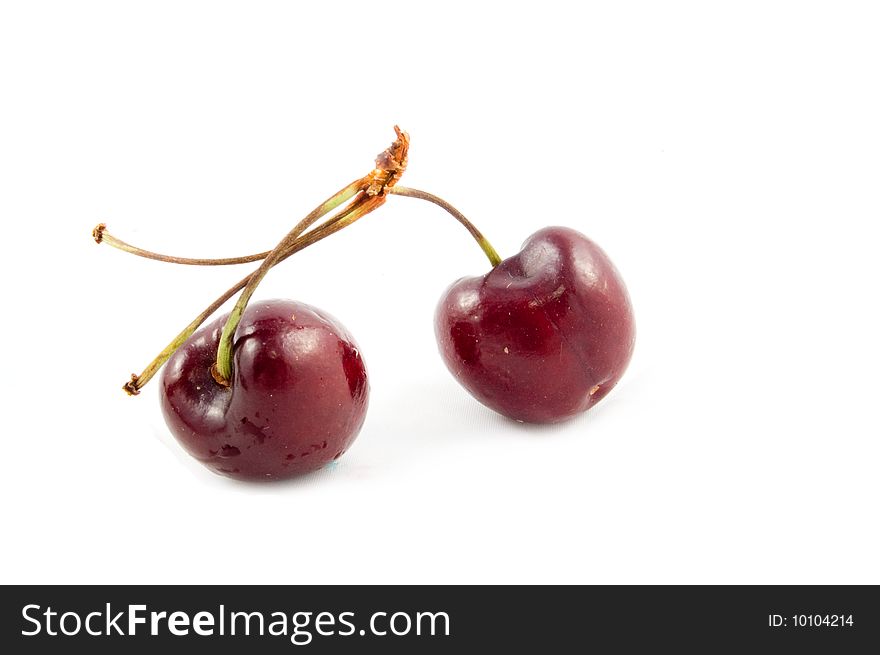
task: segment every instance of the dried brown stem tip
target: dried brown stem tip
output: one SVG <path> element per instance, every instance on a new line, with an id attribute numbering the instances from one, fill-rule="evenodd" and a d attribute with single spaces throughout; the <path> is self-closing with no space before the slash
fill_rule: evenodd
<path id="1" fill-rule="evenodd" d="M 103 238 L 103 234 L 106 229 L 106 224 L 100 223 L 92 230 L 92 235 L 96 243 L 100 244 Z"/>
<path id="2" fill-rule="evenodd" d="M 130 396 L 134 396 L 139 395 L 140 391 L 138 384 L 139 380 L 139 376 L 133 373 L 129 382 L 128 382 L 122 387 L 125 392 Z"/>
<path id="3" fill-rule="evenodd" d="M 367 177 L 367 187 L 365 191 L 368 196 L 375 196 L 384 194 L 385 188 L 393 186 L 402 177 L 407 165 L 407 159 L 410 140 L 409 135 L 398 127 L 394 126 L 397 138 L 388 148 L 377 156 L 376 167 Z"/>

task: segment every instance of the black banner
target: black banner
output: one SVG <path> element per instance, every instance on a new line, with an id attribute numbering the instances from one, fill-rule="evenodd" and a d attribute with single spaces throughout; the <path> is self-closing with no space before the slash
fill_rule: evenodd
<path id="1" fill-rule="evenodd" d="M 394 653 L 445 653 L 480 647 L 496 652 L 578 652 L 600 647 L 602 652 L 714 652 L 738 648 L 745 652 L 862 652 L 880 646 L 880 598 L 875 587 L 801 586 L 785 587 L 721 586 L 629 587 L 414 587 L 205 586 L 199 587 L 139 586 L 23 586 L 2 588 L 2 652 L 64 653 L 174 652 L 321 653 L 371 652 Z"/>

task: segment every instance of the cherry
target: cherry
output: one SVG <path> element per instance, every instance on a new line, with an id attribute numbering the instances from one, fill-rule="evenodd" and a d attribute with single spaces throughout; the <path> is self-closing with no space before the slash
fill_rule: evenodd
<path id="1" fill-rule="evenodd" d="M 208 305 L 138 374 L 132 374 L 122 389 L 135 397 L 167 362 L 162 378 L 161 405 L 169 428 L 188 452 L 216 472 L 243 480 L 280 479 L 312 471 L 345 453 L 364 423 L 368 397 L 366 370 L 353 339 L 339 323 L 319 310 L 300 303 L 278 300 L 248 305 L 259 284 L 276 264 L 378 209 L 391 194 L 433 202 L 454 216 L 471 234 L 494 269 L 480 278 L 463 278 L 449 288 L 436 313 L 436 331 L 442 355 L 451 371 L 476 398 L 495 410 L 520 421 L 554 422 L 590 408 L 611 390 L 625 370 L 632 353 L 634 338 L 632 311 L 624 284 L 605 254 L 583 235 L 565 228 L 546 228 L 529 238 L 518 255 L 503 261 L 487 239 L 462 213 L 437 195 L 397 184 L 407 167 L 409 136 L 395 126 L 396 140 L 376 158 L 375 169 L 338 190 L 299 221 L 272 250 L 251 255 L 213 259 L 171 256 L 136 247 L 111 235 L 101 223 L 93 231 L 94 240 L 142 257 L 182 265 L 223 266 L 260 261 L 260 265 Z M 203 323 L 238 292 L 238 298 L 231 312 L 203 328 Z"/>
<path id="2" fill-rule="evenodd" d="M 384 204 L 388 190 L 398 183 L 406 168 L 409 136 L 395 125 L 396 140 L 376 158 L 376 168 L 337 191 L 298 222 L 272 250 L 248 256 L 213 259 L 170 256 L 136 247 L 110 235 L 102 222 L 91 232 L 94 240 L 143 257 L 176 264 L 218 266 L 260 261 L 260 266 L 217 298 L 181 331 L 140 374 L 132 374 L 122 389 L 134 397 L 165 364 L 161 396 L 163 413 L 170 430 L 189 453 L 216 472 L 246 481 L 285 478 L 312 471 L 341 456 L 354 440 L 364 422 L 368 397 L 366 370 L 353 339 L 340 324 L 320 310 L 291 301 L 274 301 L 248 306 L 259 284 L 276 264 L 362 218 Z M 237 292 L 241 293 L 231 312 L 205 328 L 200 326 Z"/>
<path id="3" fill-rule="evenodd" d="M 586 236 L 565 227 L 546 227 L 528 238 L 519 253 L 501 262 L 484 276 L 462 278 L 447 290 L 439 303 L 434 322 L 441 355 L 452 374 L 477 400 L 504 415 L 520 421 L 541 423 L 561 421 L 588 409 L 608 394 L 624 373 L 633 352 L 635 330 L 631 304 L 622 279 L 607 255 Z"/>
<path id="4" fill-rule="evenodd" d="M 211 373 L 226 315 L 197 331 L 171 357 L 162 374 L 161 403 L 167 425 L 180 444 L 199 461 L 217 473 L 243 480 L 281 479 L 313 471 L 342 455 L 350 447 L 365 419 L 369 390 L 364 362 L 352 337 L 338 321 L 320 310 L 288 299 L 252 303 L 244 313 L 233 344 L 234 372 L 229 388 L 217 383 Z"/>

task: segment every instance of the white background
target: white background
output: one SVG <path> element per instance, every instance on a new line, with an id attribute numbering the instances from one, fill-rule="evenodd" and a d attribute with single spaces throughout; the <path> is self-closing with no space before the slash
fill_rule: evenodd
<path id="1" fill-rule="evenodd" d="M 335 583 L 339 582 L 880 583 L 878 379 L 878 223 L 880 219 L 880 23 L 874 3 L 562 3 L 538 3 L 4 3 L 0 12 L 0 215 L 3 227 L 2 408 L 2 582 Z M 185 455 L 163 426 L 155 383 L 133 400 L 118 387 L 244 270 L 179 268 L 129 256 L 91 241 L 92 225 L 104 220 L 116 235 L 148 248 L 192 256 L 226 256 L 268 249 L 315 204 L 372 167 L 374 156 L 391 142 L 396 122 L 413 136 L 406 184 L 439 193 L 470 216 L 503 255 L 512 255 L 529 233 L 558 223 L 580 229 L 606 248 L 630 287 L 639 337 L 631 368 L 614 393 L 590 413 L 559 427 L 522 427 L 476 404 L 447 373 L 436 351 L 431 318 L 439 295 L 455 278 L 488 270 L 484 256 L 455 221 L 429 204 L 400 197 L 346 232 L 296 256 L 269 276 L 257 297 L 294 297 L 332 312 L 355 334 L 371 371 L 371 408 L 357 443 L 336 466 L 296 482 L 254 486 L 218 478 Z"/>

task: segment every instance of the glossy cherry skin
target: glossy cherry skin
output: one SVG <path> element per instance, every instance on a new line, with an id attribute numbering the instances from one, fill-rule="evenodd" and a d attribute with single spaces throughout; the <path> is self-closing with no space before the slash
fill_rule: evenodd
<path id="1" fill-rule="evenodd" d="M 541 423 L 562 421 L 592 407 L 610 391 L 624 373 L 633 352 L 635 332 L 631 302 L 620 275 L 605 253 L 584 235 L 565 227 L 546 227 L 528 238 L 519 253 L 505 260 L 484 276 L 461 278 L 446 291 L 436 311 L 435 328 L 441 355 L 455 378 L 481 403 L 517 421 Z"/>
<path id="2" fill-rule="evenodd" d="M 365 419 L 369 390 L 365 365 L 353 338 L 334 318 L 313 307 L 286 299 L 252 303 L 245 311 L 234 341 L 234 376 L 229 388 L 217 384 L 211 373 L 225 316 L 196 332 L 167 362 L 162 378 L 161 401 L 166 423 L 176 438 L 191 455 L 217 473 L 241 480 L 266 480 L 287 478 L 313 471 L 342 455 L 355 439 Z"/>

